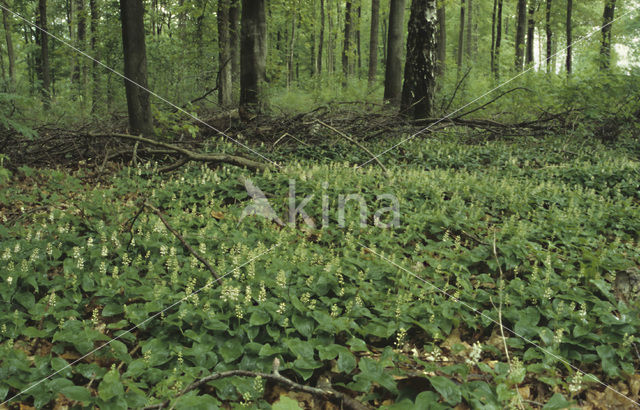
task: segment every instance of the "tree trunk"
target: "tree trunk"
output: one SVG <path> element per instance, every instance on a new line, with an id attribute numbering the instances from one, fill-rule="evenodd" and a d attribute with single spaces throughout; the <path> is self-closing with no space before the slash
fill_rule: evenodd
<path id="1" fill-rule="evenodd" d="M 498 0 L 496 23 L 496 39 L 495 46 L 494 69 L 494 75 L 496 80 L 500 79 L 499 78 L 500 66 L 500 56 L 502 37 L 502 24 L 503 0 Z"/>
<path id="2" fill-rule="evenodd" d="M 42 30 L 38 30 L 36 37 L 38 44 L 40 47 L 40 52 L 36 59 L 36 71 L 41 84 L 41 89 L 44 99 L 45 106 L 48 107 L 51 99 L 50 90 L 51 85 L 50 68 L 48 42 L 48 36 L 44 31 L 48 31 L 47 22 L 47 0 L 39 0 L 38 5 L 38 10 L 36 24 Z"/>
<path id="3" fill-rule="evenodd" d="M 416 118 L 425 118 L 430 117 L 432 112 L 435 83 L 437 36 L 437 15 L 436 0 L 413 0 L 412 2 L 407 43 L 407 60 L 405 66 L 401 109 Z"/>
<path id="4" fill-rule="evenodd" d="M 566 57 L 566 71 L 569 76 L 572 72 L 572 12 L 572 6 L 573 0 L 567 0 L 566 23 L 566 38 L 567 42 Z"/>
<path id="5" fill-rule="evenodd" d="M 266 25 L 265 4 L 265 0 L 242 0 L 241 41 L 240 112 L 242 111 L 241 117 L 245 118 L 248 114 L 259 109 L 260 99 L 260 87 L 265 75 L 266 51 Z"/>
<path id="6" fill-rule="evenodd" d="M 319 37 L 317 57 L 317 73 L 319 76 L 322 72 L 323 62 L 323 49 L 325 26 L 325 10 L 324 0 L 320 0 L 320 5 L 321 21 Z M 373 0 L 378 1 L 380 0 Z"/>
<path id="7" fill-rule="evenodd" d="M 236 84 L 240 74 L 240 30 L 239 26 L 240 16 L 240 0 L 231 0 L 229 11 L 229 19 L 230 25 L 229 27 L 230 33 L 231 63 L 232 81 Z"/>
<path id="8" fill-rule="evenodd" d="M 7 48 L 9 71 L 9 77 L 13 87 L 15 80 L 15 55 L 12 38 L 12 26 L 10 17 L 9 13 L 5 8 L 2 11 L 3 22 L 3 26 L 5 31 L 5 39 Z M 3 2 L 3 6 L 8 7 L 7 2 Z"/>
<path id="9" fill-rule="evenodd" d="M 78 49 L 84 51 L 86 44 L 86 14 L 84 0 L 77 0 L 77 45 Z M 75 83 L 78 84 L 80 92 L 85 95 L 86 91 L 87 67 L 83 56 L 77 60 L 75 76 Z"/>
<path id="10" fill-rule="evenodd" d="M 91 17 L 90 34 L 90 45 L 92 54 L 95 59 L 99 59 L 99 55 L 97 46 L 98 28 L 99 17 L 98 13 L 97 0 L 89 0 L 89 5 Z M 99 99 L 99 69 L 97 61 L 94 60 L 92 64 L 92 114 L 97 110 L 97 103 Z"/>
<path id="11" fill-rule="evenodd" d="M 343 46 L 342 59 L 343 83 L 342 82 L 343 87 L 346 87 L 348 78 L 350 73 L 349 64 L 351 37 L 351 24 L 352 26 L 351 18 L 352 0 L 347 0 L 345 8 L 344 40 Z"/>
<path id="12" fill-rule="evenodd" d="M 405 0 L 390 0 L 389 26 L 388 31 L 387 51 L 385 77 L 385 81 L 384 100 L 394 105 L 399 105 L 401 101 L 402 91 L 402 55 L 403 41 L 402 43 L 404 29 L 403 24 L 404 18 Z"/>
<path id="13" fill-rule="evenodd" d="M 603 16 L 603 25 L 601 30 L 602 34 L 601 57 L 600 68 L 604 70 L 609 68 L 611 57 L 611 44 L 612 36 L 611 32 L 613 19 L 614 19 L 615 7 L 615 0 L 605 0 L 605 4 Z"/>
<path id="14" fill-rule="evenodd" d="M 491 37 L 490 60 L 490 69 L 492 74 L 496 73 L 495 72 L 495 46 L 496 28 L 497 6 L 497 0 L 494 0 L 493 3 L 491 25 Z"/>
<path id="15" fill-rule="evenodd" d="M 218 28 L 218 46 L 219 56 L 218 60 L 219 66 L 218 101 L 221 106 L 225 107 L 231 105 L 232 99 L 232 76 L 230 44 L 229 28 L 230 24 L 229 10 L 230 4 L 229 0 L 218 0 L 217 24 Z"/>
<path id="16" fill-rule="evenodd" d="M 465 28 L 466 28 L 466 34 L 465 55 L 467 60 L 467 64 L 472 64 L 472 36 L 473 26 L 472 28 L 473 20 L 473 0 L 467 0 L 467 5 L 466 9 L 467 16 L 467 20 Z"/>
<path id="17" fill-rule="evenodd" d="M 378 43 L 379 19 L 379 10 L 380 0 L 372 0 L 371 9 L 370 42 L 368 70 L 368 84 L 371 88 L 375 83 L 377 72 Z"/>
<path id="18" fill-rule="evenodd" d="M 534 46 L 535 24 L 535 0 L 529 0 L 528 17 L 527 30 L 526 47 L 526 51 L 525 64 L 528 65 L 534 63 Z"/>
<path id="19" fill-rule="evenodd" d="M 446 67 L 446 38 L 446 14 L 444 2 L 438 2 L 437 14 L 438 24 L 437 58 L 436 75 L 441 78 L 444 75 Z"/>
<path id="20" fill-rule="evenodd" d="M 357 68 L 356 73 L 358 78 L 360 78 L 360 74 L 362 66 L 361 49 L 361 32 L 360 28 L 361 24 L 361 1 L 359 1 L 357 9 L 357 21 L 355 25 L 356 50 L 357 60 Z M 353 70 L 352 73 L 353 75 Z"/>
<path id="21" fill-rule="evenodd" d="M 464 41 L 465 25 L 465 0 L 461 0 L 460 7 L 459 33 L 458 40 L 457 61 L 456 59 L 457 65 L 457 76 L 460 77 L 462 68 L 463 60 Z"/>
<path id="22" fill-rule="evenodd" d="M 149 136 L 153 135 L 153 123 L 147 82 L 147 65 L 144 24 L 144 12 L 142 0 L 120 0 L 120 5 L 124 59 L 125 86 L 129 119 L 129 124 L 131 133 Z"/>
<path id="23" fill-rule="evenodd" d="M 515 45 L 515 65 L 516 71 L 522 71 L 523 67 L 525 47 L 525 39 L 527 19 L 527 0 L 518 0 L 517 7 L 517 21 Z"/>
<path id="24" fill-rule="evenodd" d="M 289 88 L 294 78 L 294 49 L 295 45 L 296 25 L 297 11 L 295 7 L 295 3 L 291 2 L 292 6 L 290 21 L 291 19 L 291 29 L 290 40 L 288 46 L 288 51 L 287 66 L 288 70 L 287 81 L 287 88 Z"/>
<path id="25" fill-rule="evenodd" d="M 546 3 L 545 26 L 546 36 L 546 61 L 547 73 L 551 72 L 552 43 L 553 33 L 551 27 L 551 10 L 552 0 L 547 0 Z"/>

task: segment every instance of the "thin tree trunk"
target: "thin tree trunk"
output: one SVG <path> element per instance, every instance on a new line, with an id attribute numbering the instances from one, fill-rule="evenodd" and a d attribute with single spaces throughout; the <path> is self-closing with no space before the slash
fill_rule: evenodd
<path id="1" fill-rule="evenodd" d="M 217 24 L 218 28 L 218 42 L 219 56 L 218 60 L 219 66 L 218 101 L 221 106 L 225 107 L 231 105 L 232 100 L 231 96 L 232 88 L 232 76 L 229 27 L 230 18 L 229 16 L 230 0 L 218 0 Z"/>
<path id="2" fill-rule="evenodd" d="M 131 133 L 147 136 L 154 135 L 150 101 L 147 82 L 147 64 L 144 22 L 144 12 L 142 0 L 120 0 L 120 5 L 124 59 L 125 89 L 126 93 L 130 127 Z"/>
<path id="3" fill-rule="evenodd" d="M 472 37 L 473 25 L 472 27 L 473 21 L 473 0 L 467 0 L 467 11 L 466 9 L 467 16 L 467 20 L 465 28 L 466 28 L 466 38 L 465 53 L 467 60 L 467 64 L 472 64 Z"/>
<path id="4" fill-rule="evenodd" d="M 528 13 L 527 33 L 526 44 L 526 53 L 525 64 L 528 65 L 534 63 L 534 46 L 535 24 L 535 18 L 534 20 L 535 12 L 535 0 L 529 0 Z"/>
<path id="5" fill-rule="evenodd" d="M 566 58 L 566 71 L 569 76 L 572 72 L 572 6 L 573 0 L 567 0 L 566 23 L 566 37 L 567 41 Z"/>
<path id="6" fill-rule="evenodd" d="M 343 87 L 346 87 L 348 78 L 350 73 L 349 64 L 350 58 L 351 32 L 351 28 L 352 24 L 351 20 L 352 2 L 351 0 L 347 0 L 345 8 L 344 40 L 343 46 L 342 59 L 343 83 L 342 82 Z"/>
<path id="7" fill-rule="evenodd" d="M 51 96 L 50 92 L 51 86 L 50 68 L 48 42 L 48 35 L 44 32 L 48 30 L 47 21 L 47 4 L 46 0 L 39 0 L 38 5 L 38 9 L 36 25 L 41 28 L 38 32 L 36 37 L 39 43 L 40 49 L 39 55 L 36 59 L 36 70 L 41 84 L 41 88 L 44 99 L 45 106 L 48 107 L 50 102 Z"/>
<path id="8" fill-rule="evenodd" d="M 379 17 L 379 12 L 380 0 L 372 0 L 371 5 L 370 46 L 369 52 L 368 73 L 368 84 L 371 88 L 375 83 L 377 72 L 378 43 Z"/>
<path id="9" fill-rule="evenodd" d="M 12 86 L 15 82 L 15 55 L 12 38 L 12 30 L 11 18 L 7 10 L 3 9 L 2 11 L 3 19 L 3 25 L 5 32 L 5 39 L 7 48 L 9 71 L 9 76 Z M 7 2 L 3 2 L 3 6 L 8 7 Z"/>
<path id="10" fill-rule="evenodd" d="M 502 28 L 503 0 L 498 0 L 497 16 L 496 29 L 495 57 L 494 62 L 494 75 L 496 80 L 500 79 L 499 78 L 500 68 L 500 57 L 502 37 Z"/>
<path id="11" fill-rule="evenodd" d="M 93 57 L 99 60 L 99 54 L 97 45 L 98 29 L 99 16 L 98 13 L 97 0 L 89 0 L 89 4 L 91 17 L 90 36 L 90 45 Z M 99 99 L 99 69 L 97 62 L 94 60 L 92 64 L 92 113 L 95 113 L 97 109 L 97 103 Z"/>
<path id="12" fill-rule="evenodd" d="M 240 19 L 240 0 L 231 0 L 229 11 L 230 30 L 231 60 L 232 81 L 236 84 L 240 74 L 240 29 L 239 25 Z"/>
<path id="13" fill-rule="evenodd" d="M 388 19 L 384 17 L 381 23 L 382 45 L 382 63 L 386 68 L 387 49 L 388 49 L 387 45 L 388 37 Z"/>
<path id="14" fill-rule="evenodd" d="M 356 73 L 359 79 L 362 66 L 361 49 L 361 32 L 360 28 L 361 24 L 361 0 L 358 2 L 357 13 L 357 22 L 355 26 L 356 32 L 355 30 L 356 44 L 357 64 L 357 68 Z"/>
<path id="15" fill-rule="evenodd" d="M 426 118 L 431 116 L 435 86 L 435 73 L 437 61 L 436 53 L 437 43 L 437 15 L 436 0 L 412 0 L 407 42 L 407 59 L 405 67 L 401 109 L 416 118 Z"/>
<path id="16" fill-rule="evenodd" d="M 390 6 L 388 36 L 388 47 L 386 62 L 384 100 L 394 105 L 400 105 L 402 94 L 402 50 L 403 46 L 404 18 L 405 0 L 390 0 Z"/>
<path id="17" fill-rule="evenodd" d="M 325 26 L 325 7 L 324 0 L 320 0 L 320 5 L 321 21 L 319 37 L 317 57 L 317 74 L 320 75 L 322 74 L 323 62 L 323 49 Z M 373 0 L 378 1 L 380 0 Z"/>
<path id="18" fill-rule="evenodd" d="M 446 29 L 446 14 L 444 2 L 438 2 L 437 14 L 438 24 L 437 58 L 436 76 L 441 77 L 444 75 L 446 67 L 446 47 L 447 42 Z"/>
<path id="19" fill-rule="evenodd" d="M 86 13 L 84 0 L 77 0 L 77 47 L 84 52 L 86 44 Z M 84 59 L 80 57 L 76 65 L 76 76 L 75 81 L 79 86 L 80 91 L 83 95 L 86 94 L 87 72 L 87 65 Z"/>
<path id="20" fill-rule="evenodd" d="M 295 43 L 296 27 L 297 11 L 294 4 L 292 5 L 291 18 L 291 31 L 290 40 L 288 46 L 288 53 L 287 66 L 288 70 L 287 81 L 287 88 L 289 88 L 294 78 L 294 51 Z"/>
<path id="21" fill-rule="evenodd" d="M 552 50 L 552 43 L 553 33 L 551 27 L 551 10 L 552 0 L 547 0 L 546 3 L 545 26 L 546 36 L 546 61 L 547 73 L 551 73 L 551 68 L 552 60 L 551 62 Z"/>
<path id="22" fill-rule="evenodd" d="M 490 69 L 492 74 L 495 74 L 495 48 L 496 28 L 497 6 L 497 0 L 494 0 L 493 3 L 491 24 L 491 38 L 490 61 Z"/>
<path id="23" fill-rule="evenodd" d="M 465 0 L 461 0 L 460 7 L 459 33 L 458 40 L 457 61 L 456 59 L 457 65 L 457 76 L 460 77 L 462 68 L 463 60 L 464 43 L 465 23 Z"/>
<path id="24" fill-rule="evenodd" d="M 527 19 L 527 0 L 518 0 L 517 7 L 517 21 L 515 45 L 515 65 L 516 71 L 522 71 L 523 67 L 525 47 L 525 39 Z"/>
<path id="25" fill-rule="evenodd" d="M 603 25 L 601 30 L 602 34 L 601 57 L 600 68 L 604 70 L 609 68 L 611 57 L 611 46 L 612 36 L 611 32 L 615 11 L 615 0 L 605 0 L 605 5 L 603 15 Z"/>
<path id="26" fill-rule="evenodd" d="M 260 99 L 260 83 L 264 80 L 265 74 L 266 50 L 266 25 L 265 4 L 265 0 L 242 0 L 241 39 L 241 72 L 240 83 L 241 87 L 240 96 L 240 105 L 241 117 L 247 117 L 251 112 L 259 109 Z"/>

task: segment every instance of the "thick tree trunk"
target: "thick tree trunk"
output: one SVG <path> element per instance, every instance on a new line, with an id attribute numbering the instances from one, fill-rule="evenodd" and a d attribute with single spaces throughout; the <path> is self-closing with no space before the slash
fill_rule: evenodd
<path id="1" fill-rule="evenodd" d="M 3 9 L 2 12 L 3 21 L 3 25 L 5 33 L 5 38 L 7 49 L 9 69 L 9 76 L 12 86 L 15 81 L 15 55 L 12 38 L 12 30 L 11 17 L 6 9 Z M 7 2 L 3 2 L 3 6 L 8 7 Z"/>
<path id="2" fill-rule="evenodd" d="M 517 24 L 516 28 L 515 51 L 515 65 L 516 71 L 522 71 L 523 67 L 524 60 L 525 44 L 525 39 L 527 19 L 527 0 L 518 0 L 517 7 Z"/>
<path id="3" fill-rule="evenodd" d="M 371 88 L 375 83 L 377 72 L 378 43 L 379 21 L 379 10 L 380 0 L 372 0 L 371 5 L 370 46 L 369 52 L 368 73 L 368 84 Z"/>
<path id="4" fill-rule="evenodd" d="M 241 41 L 240 112 L 242 112 L 241 117 L 246 117 L 251 112 L 259 109 L 260 99 L 260 84 L 264 79 L 267 47 L 266 46 L 266 25 L 265 4 L 265 0 L 242 0 Z"/>
<path id="5" fill-rule="evenodd" d="M 546 61 L 547 73 L 551 72 L 551 66 L 552 60 L 551 62 L 552 50 L 552 43 L 553 33 L 551 27 L 551 10 L 552 0 L 547 0 L 546 3 L 545 26 L 546 36 Z"/>
<path id="6" fill-rule="evenodd" d="M 230 33 L 231 63 L 232 81 L 236 84 L 240 74 L 240 29 L 239 25 L 240 19 L 240 0 L 231 0 L 229 11 L 229 19 L 230 25 L 229 27 Z"/>
<path id="7" fill-rule="evenodd" d="M 459 31 L 458 35 L 458 39 L 457 60 L 456 59 L 458 77 L 460 77 L 462 68 L 463 60 L 464 44 L 465 22 L 465 0 L 461 0 L 460 7 Z"/>
<path id="8" fill-rule="evenodd" d="M 526 44 L 526 53 L 525 64 L 528 65 L 534 63 L 534 46 L 535 24 L 535 0 L 529 0 L 528 13 L 527 33 Z"/>
<path id="9" fill-rule="evenodd" d="M 323 51 L 325 27 L 325 7 L 324 0 L 320 0 L 320 5 L 321 21 L 319 37 L 317 57 L 317 73 L 318 75 L 322 74 L 323 62 Z M 378 1 L 380 0 L 373 0 Z"/>
<path id="10" fill-rule="evenodd" d="M 41 83 L 41 90 L 44 98 L 45 106 L 48 106 L 51 98 L 50 90 L 51 88 L 51 81 L 48 40 L 48 35 L 44 32 L 48 30 L 47 21 L 47 0 L 39 0 L 38 5 L 38 10 L 36 24 L 42 30 L 38 30 L 36 37 L 38 43 L 40 47 L 39 54 L 36 58 L 36 70 L 38 78 Z"/>
<path id="11" fill-rule="evenodd" d="M 605 0 L 605 4 L 603 16 L 603 25 L 601 30 L 602 34 L 601 57 L 600 67 L 604 70 L 609 68 L 611 57 L 611 42 L 612 38 L 611 34 L 612 24 L 614 18 L 615 8 L 615 0 Z"/>
<path id="12" fill-rule="evenodd" d="M 446 67 L 446 46 L 447 42 L 446 31 L 446 14 L 444 2 L 440 1 L 442 2 L 438 2 L 437 14 L 438 26 L 437 54 L 437 58 L 436 75 L 441 78 L 444 75 Z"/>
<path id="13" fill-rule="evenodd" d="M 99 15 L 98 13 L 97 0 L 89 0 L 89 5 L 91 17 L 90 34 L 90 46 L 93 57 L 97 60 L 99 59 L 99 54 L 97 45 L 98 29 Z M 93 114 L 97 109 L 97 102 L 98 102 L 100 93 L 99 88 L 99 69 L 97 61 L 94 60 L 92 64 L 92 108 L 91 110 Z"/>
<path id="14" fill-rule="evenodd" d="M 413 0 L 412 2 L 407 43 L 407 60 L 405 66 L 401 108 L 416 119 L 430 117 L 432 112 L 435 83 L 437 36 L 437 15 L 436 0 Z"/>
<path id="15" fill-rule="evenodd" d="M 130 129 L 132 133 L 148 136 L 153 135 L 153 124 L 149 94 L 147 90 L 147 65 L 144 24 L 144 12 L 142 0 L 120 0 L 120 5 L 124 59 L 125 86 L 128 110 Z"/>
<path id="16" fill-rule="evenodd" d="M 565 62 L 567 74 L 570 75 L 572 72 L 572 6 L 573 0 L 567 0 L 566 23 L 566 38 L 567 42 L 566 57 L 566 62 Z"/>
<path id="17" fill-rule="evenodd" d="M 500 66 L 500 57 L 502 37 L 502 24 L 503 0 L 498 0 L 497 10 L 496 25 L 496 38 L 495 47 L 494 70 L 494 75 L 496 80 L 500 79 L 499 78 Z"/>
<path id="18" fill-rule="evenodd" d="M 403 25 L 404 18 L 405 0 L 390 0 L 389 26 L 388 31 L 387 51 L 385 77 L 385 81 L 384 100 L 394 105 L 400 104 L 402 93 L 402 56 L 404 24 Z"/>
<path id="19" fill-rule="evenodd" d="M 230 47 L 229 22 L 230 22 L 229 11 L 230 4 L 229 0 L 218 0 L 217 24 L 218 28 L 219 72 L 218 95 L 218 103 L 224 107 L 231 105 L 232 99 L 232 67 Z"/>
<path id="20" fill-rule="evenodd" d="M 342 59 L 343 83 L 342 82 L 343 87 L 346 87 L 348 78 L 350 73 L 349 63 L 350 59 L 351 32 L 352 20 L 351 12 L 352 12 L 352 0 L 347 0 L 345 8 L 344 40 L 343 46 Z"/>

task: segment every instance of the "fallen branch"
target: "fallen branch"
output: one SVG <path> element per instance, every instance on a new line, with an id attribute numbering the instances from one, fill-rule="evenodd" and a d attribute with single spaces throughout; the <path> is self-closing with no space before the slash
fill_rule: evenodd
<path id="1" fill-rule="evenodd" d="M 174 229 L 168 222 L 160 210 L 149 203 L 145 201 L 144 206 L 148 208 L 152 211 L 158 216 L 165 226 L 182 244 L 190 253 L 208 269 L 217 282 L 218 281 L 221 280 L 214 270 L 207 261 L 190 246 L 184 239 L 181 234 Z"/>
<path id="2" fill-rule="evenodd" d="M 324 122 L 318 119 L 316 119 L 313 121 L 333 131 L 365 151 L 366 153 L 370 155 L 372 159 L 376 161 L 385 172 L 387 172 L 387 169 L 373 153 L 363 145 L 343 132 Z"/>
<path id="3" fill-rule="evenodd" d="M 359 410 L 366 410 L 368 407 L 347 395 L 331 388 L 322 389 L 299 384 L 283 376 L 276 372 L 270 374 L 245 370 L 231 370 L 210 375 L 199 380 L 191 384 L 175 396 L 179 397 L 207 383 L 212 381 L 235 376 L 256 378 L 257 377 L 282 385 L 292 390 L 301 391 L 310 394 L 314 396 L 341 402 L 346 409 Z M 142 410 L 161 409 L 169 405 L 170 399 L 158 404 L 145 407 Z"/>
<path id="4" fill-rule="evenodd" d="M 496 101 L 502 97 L 514 91 L 519 90 L 523 90 L 530 91 L 530 90 L 524 87 L 518 87 L 511 89 L 502 93 L 496 97 L 492 99 L 486 103 L 476 108 L 470 110 L 466 112 L 455 117 L 454 116 L 454 120 L 456 119 L 460 119 L 474 112 L 476 112 L 483 109 L 489 105 Z"/>
<path id="5" fill-rule="evenodd" d="M 86 134 L 91 137 L 106 138 L 118 138 L 131 140 L 165 148 L 175 152 L 193 161 L 213 163 L 226 163 L 250 169 L 263 171 L 270 167 L 269 165 L 251 160 L 243 157 L 225 154 L 205 154 L 194 152 L 176 145 L 154 140 L 140 136 L 136 136 L 127 134 L 113 133 L 111 134 Z"/>

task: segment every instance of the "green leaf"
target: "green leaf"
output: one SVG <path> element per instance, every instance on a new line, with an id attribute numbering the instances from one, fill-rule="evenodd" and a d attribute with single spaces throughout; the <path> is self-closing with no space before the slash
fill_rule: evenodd
<path id="1" fill-rule="evenodd" d="M 561 393 L 555 393 L 544 406 L 542 410 L 557 410 L 566 409 L 570 407 L 571 403 L 564 398 Z"/>
<path id="2" fill-rule="evenodd" d="M 449 379 L 445 377 L 441 376 L 428 377 L 430 382 L 436 391 L 441 394 L 444 399 L 450 404 L 454 406 L 461 402 L 461 391 L 458 385 Z"/>
<path id="3" fill-rule="evenodd" d="M 614 377 L 619 375 L 619 368 L 617 364 L 616 353 L 614 348 L 610 345 L 601 345 L 596 347 L 596 350 L 601 360 L 602 366 L 603 371 L 610 377 Z"/>
<path id="4" fill-rule="evenodd" d="M 271 408 L 274 410 L 302 410 L 297 401 L 290 398 L 286 396 L 280 396 L 279 400 L 273 404 Z"/>
<path id="5" fill-rule="evenodd" d="M 80 386 L 67 386 L 69 387 L 62 388 L 59 392 L 71 400 L 85 402 L 89 402 L 92 400 L 92 396 L 87 388 Z"/>
<path id="6" fill-rule="evenodd" d="M 270 322 L 271 318 L 271 317 L 268 313 L 261 309 L 260 309 L 253 312 L 250 317 L 249 324 L 252 326 L 261 326 L 266 324 Z"/>
<path id="7" fill-rule="evenodd" d="M 120 397 L 124 395 L 124 388 L 120 380 L 118 372 L 112 370 L 107 373 L 99 384 L 98 389 L 99 397 L 104 400 L 107 401 L 115 397 Z"/>

